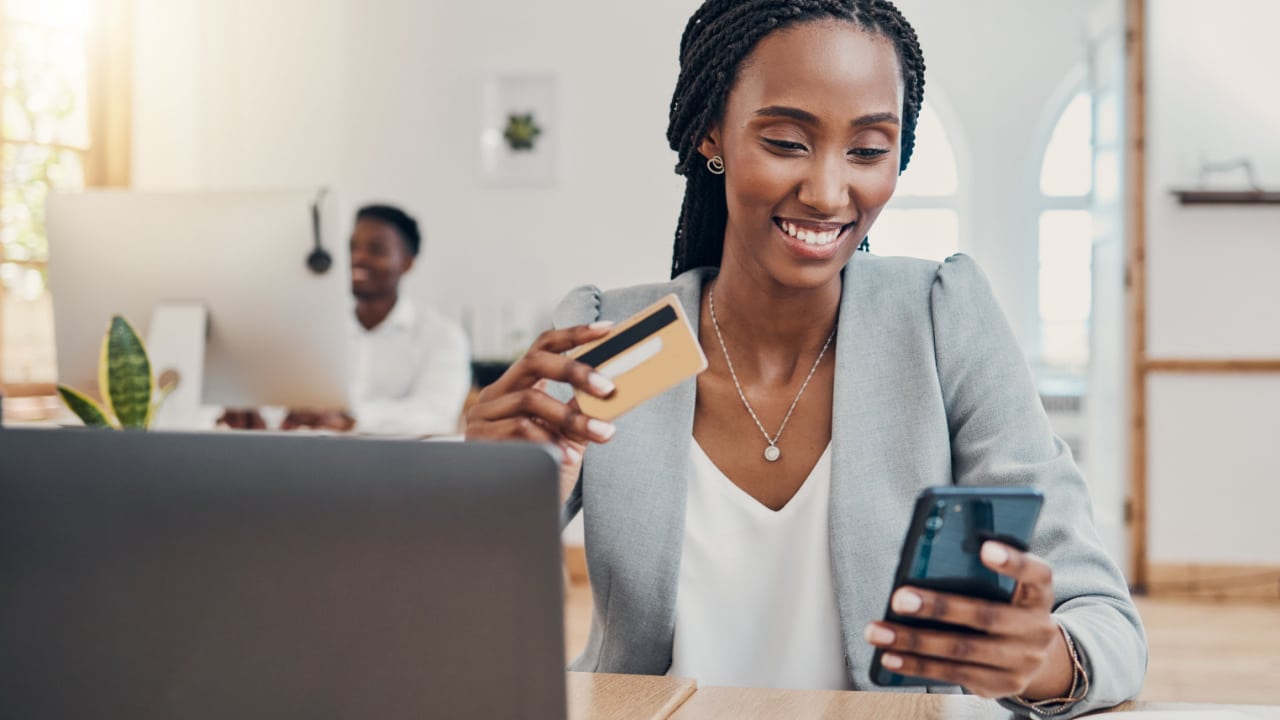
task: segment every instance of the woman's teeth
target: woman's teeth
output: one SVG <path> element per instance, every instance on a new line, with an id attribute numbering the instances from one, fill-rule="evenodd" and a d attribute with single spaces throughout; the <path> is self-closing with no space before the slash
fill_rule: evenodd
<path id="1" fill-rule="evenodd" d="M 824 231 L 807 230 L 787 221 L 781 221 L 779 224 L 785 233 L 810 245 L 826 245 L 837 240 L 843 228 Z"/>

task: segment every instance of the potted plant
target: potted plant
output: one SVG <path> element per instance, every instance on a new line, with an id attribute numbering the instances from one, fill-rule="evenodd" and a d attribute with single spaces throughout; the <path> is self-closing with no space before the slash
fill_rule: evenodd
<path id="1" fill-rule="evenodd" d="M 57 391 L 63 402 L 87 427 L 107 427 L 121 429 L 148 429 L 157 409 L 174 386 L 174 382 L 157 383 L 153 380 L 151 365 L 144 345 L 131 325 L 121 315 L 113 315 L 102 343 L 100 357 L 98 383 L 102 398 L 101 405 L 84 393 L 59 383 Z"/>

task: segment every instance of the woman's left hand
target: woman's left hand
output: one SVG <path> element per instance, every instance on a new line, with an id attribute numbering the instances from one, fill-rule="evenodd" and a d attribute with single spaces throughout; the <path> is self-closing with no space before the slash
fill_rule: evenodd
<path id="1" fill-rule="evenodd" d="M 1061 697 L 1069 693 L 1074 671 L 1067 644 L 1051 614 L 1054 598 L 1051 567 L 1042 559 L 997 542 L 986 541 L 981 550 L 982 563 L 994 571 L 1018 581 L 1011 604 L 909 587 L 900 588 L 891 599 L 894 613 L 972 628 L 986 633 L 981 635 L 924 629 L 880 621 L 867 626 L 866 641 L 887 651 L 882 658 L 883 667 L 898 673 L 959 685 L 976 695 L 991 698 L 1017 696 L 1033 700 Z"/>

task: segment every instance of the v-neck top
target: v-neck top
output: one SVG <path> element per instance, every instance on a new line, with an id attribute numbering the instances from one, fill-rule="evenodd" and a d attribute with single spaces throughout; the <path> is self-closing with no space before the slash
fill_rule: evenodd
<path id="1" fill-rule="evenodd" d="M 786 505 L 774 512 L 726 478 L 694 439 L 691 452 L 684 537 L 678 581 L 671 675 L 694 678 L 702 685 L 846 690 L 852 688 L 844 661 L 844 649 L 832 576 L 828 516 L 832 450 L 829 444 L 802 485 Z"/>

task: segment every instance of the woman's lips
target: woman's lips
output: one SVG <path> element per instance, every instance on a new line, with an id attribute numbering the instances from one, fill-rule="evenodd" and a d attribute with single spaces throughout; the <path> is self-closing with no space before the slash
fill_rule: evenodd
<path id="1" fill-rule="evenodd" d="M 785 246 L 793 255 L 806 260 L 828 260 L 834 257 L 849 237 L 857 222 L 841 225 L 833 223 L 805 223 L 778 218 L 774 219 L 774 228 L 783 241 Z"/>

